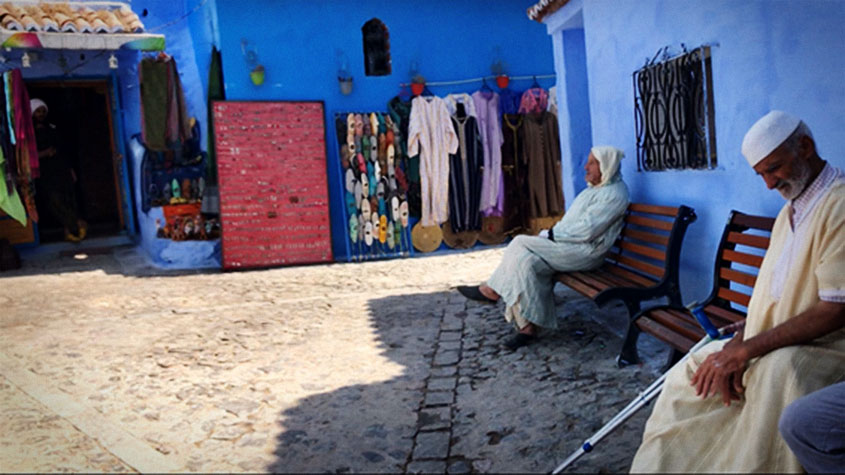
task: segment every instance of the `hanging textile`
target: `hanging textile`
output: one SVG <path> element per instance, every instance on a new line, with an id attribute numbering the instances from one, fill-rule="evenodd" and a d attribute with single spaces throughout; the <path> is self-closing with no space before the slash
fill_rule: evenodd
<path id="1" fill-rule="evenodd" d="M 478 123 L 484 151 L 484 164 L 480 203 L 480 211 L 486 216 L 502 216 L 504 196 L 504 184 L 502 178 L 501 148 L 503 141 L 502 132 L 499 117 L 499 96 L 496 92 L 479 90 L 472 95 L 478 115 Z"/>
<path id="2" fill-rule="evenodd" d="M 7 98 L 5 84 L 5 79 L 0 80 L 0 86 L 3 90 L 0 94 L 0 152 L 4 157 L 15 157 L 15 151 L 12 142 L 13 134 L 13 130 L 10 130 L 9 110 L 7 108 Z M 10 190 L 15 186 L 18 174 L 15 160 L 6 159 L 5 173 L 2 179 L 6 180 L 7 189 Z"/>
<path id="3" fill-rule="evenodd" d="M 185 101 L 175 61 L 169 56 L 162 54 L 155 58 L 142 58 L 139 73 L 142 120 L 142 134 L 145 145 L 152 150 L 162 151 L 175 144 L 180 144 L 191 137 L 191 125 L 187 115 Z"/>
<path id="4" fill-rule="evenodd" d="M 4 82 L 7 102 L 6 110 L 11 112 L 7 118 L 14 140 L 15 167 L 17 174 L 17 188 L 29 216 L 34 222 L 38 222 L 38 214 L 35 199 L 35 190 L 31 180 L 39 176 L 39 161 L 29 102 L 29 96 L 19 68 L 4 73 Z"/>
<path id="5" fill-rule="evenodd" d="M 457 153 L 458 141 L 444 100 L 436 96 L 428 97 L 417 97 L 413 99 L 409 125 L 408 155 L 420 154 L 421 205 L 421 226 L 435 226 L 445 222 L 448 217 L 449 154 Z"/>
<path id="6" fill-rule="evenodd" d="M 524 119 L 524 138 L 523 147 L 528 167 L 527 179 L 528 183 L 529 216 L 536 218 L 555 216 L 563 214 L 563 201 L 561 167 L 561 161 L 557 120 L 553 114 L 544 110 L 538 114 L 525 114 Z"/>
<path id="7" fill-rule="evenodd" d="M 523 147 L 524 135 L 523 130 L 524 116 L 517 114 L 504 114 L 502 120 L 503 144 L 501 148 L 502 170 L 505 191 L 503 215 L 504 219 L 503 229 L 505 234 L 512 234 L 522 232 L 529 229 L 529 216 L 527 179 L 527 162 Z"/>
<path id="8" fill-rule="evenodd" d="M 549 87 L 548 96 L 549 98 L 547 108 L 548 111 L 558 117 L 558 112 L 557 93 L 556 86 Z"/>
<path id="9" fill-rule="evenodd" d="M 499 95 L 500 115 L 505 114 L 515 114 L 519 113 L 519 109 L 521 98 L 523 93 L 521 92 L 514 91 L 508 88 L 499 90 Z"/>
<path id="10" fill-rule="evenodd" d="M 216 100 L 225 100 L 225 91 L 223 78 L 222 59 L 220 51 L 213 45 L 211 56 L 211 61 L 209 69 L 207 107 L 207 143 L 206 184 L 217 184 L 217 175 L 214 128 L 212 122 L 212 102 Z"/>
<path id="11" fill-rule="evenodd" d="M 419 154 L 409 155 L 408 150 L 408 131 L 412 106 L 412 101 L 404 101 L 398 94 L 388 102 L 388 111 L 392 121 L 399 132 L 400 136 L 398 151 L 400 156 L 400 163 L 404 164 L 402 170 L 407 181 L 407 193 L 409 216 L 420 218 L 422 208 L 420 174 L 420 159 Z M 399 173 L 396 180 L 400 178 Z"/>
<path id="12" fill-rule="evenodd" d="M 7 173 L 7 162 L 1 149 L 0 150 L 0 179 L 0 207 L 3 211 L 17 221 L 23 226 L 27 226 L 27 215 L 23 204 L 12 181 L 5 177 L 11 177 L 11 173 Z"/>
<path id="13" fill-rule="evenodd" d="M 449 186 L 449 218 L 451 229 L 454 233 L 479 230 L 481 226 L 479 203 L 481 193 L 481 171 L 484 158 L 482 142 L 476 118 L 466 113 L 451 117 L 453 128 L 457 134 L 459 144 L 457 152 L 450 155 Z"/>
<path id="14" fill-rule="evenodd" d="M 456 116 L 458 104 L 463 105 L 466 114 L 473 117 L 477 117 L 477 112 L 473 98 L 473 97 L 466 93 L 455 93 L 447 95 L 444 99 L 449 113 L 452 117 Z"/>
<path id="15" fill-rule="evenodd" d="M 521 97 L 519 109 L 518 113 L 529 114 L 538 114 L 547 110 L 548 106 L 548 94 L 546 90 L 538 87 L 533 87 L 524 92 Z"/>

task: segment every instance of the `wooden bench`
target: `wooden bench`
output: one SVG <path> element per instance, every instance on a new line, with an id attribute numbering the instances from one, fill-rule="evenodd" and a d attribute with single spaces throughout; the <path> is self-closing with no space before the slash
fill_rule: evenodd
<path id="1" fill-rule="evenodd" d="M 714 285 L 710 295 L 699 305 L 717 329 L 744 319 L 758 271 L 769 244 L 769 237 L 775 218 L 750 215 L 732 210 L 722 235 L 716 256 L 714 271 Z M 636 355 L 636 342 L 639 332 L 647 332 L 673 348 L 666 367 L 673 365 L 697 342 L 705 336 L 705 332 L 690 312 L 683 306 L 672 303 L 643 310 L 635 316 L 625 344 L 631 346 Z"/>
<path id="2" fill-rule="evenodd" d="M 687 227 L 697 219 L 694 210 L 686 206 L 672 207 L 633 203 L 628 208 L 624 220 L 624 226 L 619 237 L 599 268 L 588 271 L 559 273 L 555 276 L 557 281 L 594 300 L 600 306 L 613 299 L 619 299 L 625 304 L 630 319 L 639 312 L 642 302 L 666 297 L 669 303 L 676 306 L 682 306 L 679 284 L 679 266 L 681 246 Z M 636 337 L 631 348 L 624 346 L 617 362 L 624 363 L 636 361 Z"/>

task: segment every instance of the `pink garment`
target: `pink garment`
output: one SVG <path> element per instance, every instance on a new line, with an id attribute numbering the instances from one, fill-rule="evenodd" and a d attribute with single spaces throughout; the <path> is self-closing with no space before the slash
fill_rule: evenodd
<path id="1" fill-rule="evenodd" d="M 524 114 L 538 114 L 544 112 L 548 107 L 548 92 L 541 88 L 532 88 L 525 91 L 522 96 L 519 109 L 519 113 Z"/>
<path id="2" fill-rule="evenodd" d="M 11 73 L 12 85 L 14 101 L 14 127 L 17 146 L 23 148 L 28 155 L 29 168 L 31 180 L 40 176 L 40 169 L 38 153 L 30 107 L 30 98 L 20 70 L 15 68 Z"/>
<path id="3" fill-rule="evenodd" d="M 477 114 L 479 132 L 481 136 L 484 154 L 484 165 L 479 209 L 484 216 L 502 216 L 504 201 L 504 185 L 501 164 L 501 147 L 504 142 L 499 113 L 499 95 L 494 92 L 477 91 L 472 96 Z"/>

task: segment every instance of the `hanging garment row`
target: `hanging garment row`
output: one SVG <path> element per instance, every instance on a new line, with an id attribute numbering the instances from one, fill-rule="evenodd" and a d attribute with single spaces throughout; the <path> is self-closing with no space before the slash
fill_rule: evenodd
<path id="1" fill-rule="evenodd" d="M 547 223 L 559 218 L 563 212 L 563 202 L 558 127 L 549 91 L 537 86 L 520 93 L 506 88 L 496 93 L 485 84 L 473 94 L 451 94 L 441 98 L 430 93 L 414 97 L 402 92 L 389 102 L 388 107 L 408 129 L 399 128 L 407 145 L 407 163 L 413 171 L 408 173 L 410 215 L 421 219 L 412 232 L 414 247 L 423 252 L 436 249 L 443 239 L 452 247 L 471 247 L 478 240 L 486 244 L 501 243 L 507 235 L 537 232 L 538 222 Z"/>

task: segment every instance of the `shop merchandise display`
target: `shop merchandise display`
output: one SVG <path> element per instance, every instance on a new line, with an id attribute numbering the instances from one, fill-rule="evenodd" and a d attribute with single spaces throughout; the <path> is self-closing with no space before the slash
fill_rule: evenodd
<path id="1" fill-rule="evenodd" d="M 206 240 L 219 238 L 220 230 L 219 218 L 201 213 L 202 201 L 206 186 L 206 153 L 200 150 L 200 129 L 198 121 L 191 119 L 191 138 L 180 145 L 164 151 L 156 151 L 146 147 L 141 167 L 142 192 L 141 201 L 142 210 L 146 212 L 153 207 L 161 207 L 165 218 L 165 223 L 157 222 L 157 237 L 174 240 Z M 140 136 L 134 136 L 140 142 Z"/>
<path id="2" fill-rule="evenodd" d="M 506 88 L 494 92 L 485 82 L 475 93 L 457 93 L 438 98 L 426 90 L 422 95 L 413 96 L 404 89 L 387 103 L 388 113 L 343 113 L 336 117 L 348 226 L 347 233 L 355 259 L 436 251 L 444 243 L 452 249 L 470 248 L 478 242 L 490 245 L 502 243 L 510 236 L 524 233 L 533 234 L 554 224 L 564 213 L 558 127 L 549 92 L 535 84 L 523 93 Z M 381 198 L 383 188 L 385 196 L 397 191 L 396 201 L 404 207 L 404 220 L 397 221 Z M 386 145 L 393 145 L 393 166 L 387 163 Z M 402 174 L 401 185 L 384 174 L 386 169 L 397 175 Z M 394 231 L 392 248 L 389 231 Z"/>
<path id="3" fill-rule="evenodd" d="M 407 199 L 408 185 L 405 172 L 408 168 L 400 126 L 390 114 L 380 112 L 348 113 L 337 114 L 335 119 L 339 145 L 339 152 L 344 188 L 343 192 L 347 225 L 346 234 L 349 240 L 352 258 L 356 260 L 401 256 L 410 254 L 409 215 Z"/>

